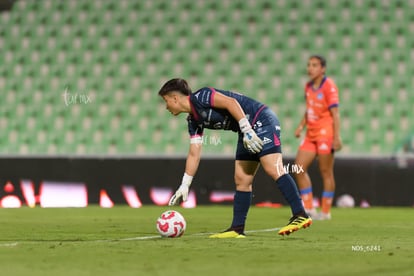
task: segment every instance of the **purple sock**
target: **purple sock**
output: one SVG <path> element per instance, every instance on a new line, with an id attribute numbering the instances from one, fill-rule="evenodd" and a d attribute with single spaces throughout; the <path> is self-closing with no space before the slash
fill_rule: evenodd
<path id="1" fill-rule="evenodd" d="M 231 227 L 232 228 L 236 231 L 240 233 L 244 232 L 244 227 L 248 211 L 250 207 L 251 203 L 252 193 L 248 192 L 236 191 L 235 196 L 234 194 L 233 213 L 233 219 Z"/>
<path id="2" fill-rule="evenodd" d="M 291 208 L 293 215 L 304 214 L 305 212 L 296 184 L 292 177 L 288 174 L 285 174 L 278 178 L 276 182 L 282 194 L 286 200 L 289 204 Z"/>

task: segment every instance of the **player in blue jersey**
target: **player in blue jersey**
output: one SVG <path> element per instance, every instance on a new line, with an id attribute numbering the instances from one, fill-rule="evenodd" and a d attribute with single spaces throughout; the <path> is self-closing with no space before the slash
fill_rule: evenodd
<path id="1" fill-rule="evenodd" d="M 185 79 L 176 78 L 170 80 L 163 85 L 158 94 L 166 101 L 166 108 L 175 116 L 181 113 L 190 113 L 187 119 L 190 138 L 190 147 L 186 162 L 185 171 L 181 184 L 170 200 L 168 205 L 175 205 L 187 200 L 189 189 L 193 178 L 199 166 L 204 129 L 217 129 L 230 130 L 238 133 L 238 141 L 236 155 L 234 176 L 236 188 L 233 206 L 233 218 L 230 228 L 223 232 L 209 236 L 213 238 L 245 238 L 244 230 L 247 214 L 251 204 L 252 192 L 252 182 L 260 164 L 268 175 L 274 179 L 282 194 L 291 207 L 292 216 L 288 224 L 279 230 L 280 235 L 288 235 L 293 232 L 311 225 L 312 221 L 305 211 L 295 182 L 291 176 L 285 172 L 283 167 L 280 137 L 280 124 L 275 114 L 265 105 L 241 94 L 208 87 L 204 87 L 193 93 Z"/>

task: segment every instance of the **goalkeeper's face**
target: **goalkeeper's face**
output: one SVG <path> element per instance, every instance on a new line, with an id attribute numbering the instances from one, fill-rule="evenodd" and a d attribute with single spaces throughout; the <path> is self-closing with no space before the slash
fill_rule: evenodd
<path id="1" fill-rule="evenodd" d="M 176 116 L 185 110 L 182 109 L 182 105 L 180 103 L 181 97 L 176 93 L 169 93 L 169 94 L 162 96 L 162 97 L 166 104 L 166 108 L 172 115 Z"/>

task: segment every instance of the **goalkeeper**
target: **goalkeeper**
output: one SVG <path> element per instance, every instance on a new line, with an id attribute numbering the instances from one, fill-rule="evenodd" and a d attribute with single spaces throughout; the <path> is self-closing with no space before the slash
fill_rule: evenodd
<path id="1" fill-rule="evenodd" d="M 176 78 L 170 80 L 163 85 L 158 94 L 166 101 L 166 108 L 175 116 L 181 113 L 189 113 L 187 119 L 190 138 L 190 147 L 186 162 L 185 171 L 181 184 L 170 200 L 168 205 L 176 205 L 187 199 L 190 186 L 198 168 L 200 160 L 204 128 L 230 130 L 238 133 L 238 141 L 236 155 L 234 176 L 236 188 L 233 205 L 233 219 L 229 229 L 223 232 L 209 236 L 213 238 L 245 238 L 244 229 L 245 223 L 252 197 L 252 183 L 260 163 L 264 170 L 276 183 L 283 196 L 290 205 L 292 212 L 292 216 L 288 224 L 279 230 L 280 235 L 288 235 L 293 232 L 311 225 L 312 221 L 305 211 L 295 182 L 291 176 L 284 171 L 283 167 L 280 136 L 280 125 L 277 117 L 266 105 L 238 93 L 207 87 L 202 88 L 193 93 L 185 79 Z"/>

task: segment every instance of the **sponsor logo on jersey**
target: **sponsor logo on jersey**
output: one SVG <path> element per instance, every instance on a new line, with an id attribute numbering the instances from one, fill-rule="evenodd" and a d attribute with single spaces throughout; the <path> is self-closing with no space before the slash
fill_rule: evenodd
<path id="1" fill-rule="evenodd" d="M 262 127 L 262 122 L 259 120 L 255 123 L 254 128 L 258 127 Z"/>
<path id="2" fill-rule="evenodd" d="M 267 144 L 272 142 L 272 140 L 266 137 L 264 137 L 263 140 L 263 144 Z"/>
<path id="3" fill-rule="evenodd" d="M 326 143 L 322 143 L 319 147 L 320 150 L 328 150 L 329 148 L 327 144 Z"/>
<path id="4" fill-rule="evenodd" d="M 266 131 L 263 131 L 262 125 L 263 125 L 261 121 L 256 121 L 253 127 L 253 128 L 257 134 L 266 133 Z"/>
<path id="5" fill-rule="evenodd" d="M 222 122 L 218 122 L 216 123 L 212 126 L 216 129 L 221 129 L 222 127 Z"/>

